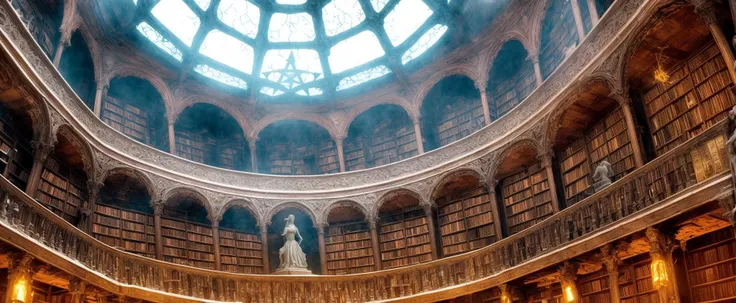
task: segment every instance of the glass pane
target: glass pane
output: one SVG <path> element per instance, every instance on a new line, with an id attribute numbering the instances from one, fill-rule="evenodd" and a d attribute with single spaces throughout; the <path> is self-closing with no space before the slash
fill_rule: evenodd
<path id="1" fill-rule="evenodd" d="M 239 88 L 243 89 L 247 89 L 247 83 L 243 80 L 239 78 L 235 77 L 213 68 L 207 65 L 203 65 L 199 64 L 193 70 L 207 77 L 228 85 Z"/>
<path id="2" fill-rule="evenodd" d="M 328 60 L 333 73 L 339 73 L 349 69 L 371 61 L 380 57 L 385 53 L 380 44 L 375 34 L 370 31 L 363 31 L 356 35 L 339 42 L 331 48 Z"/>
<path id="3" fill-rule="evenodd" d="M 376 12 L 379 12 L 388 4 L 389 0 L 370 0 L 371 4 L 372 4 L 373 8 Z"/>
<path id="4" fill-rule="evenodd" d="M 381 65 L 376 67 L 363 71 L 351 76 L 342 79 L 339 83 L 337 89 L 338 91 L 353 87 L 355 86 L 391 73 L 391 71 L 387 66 Z"/>
<path id="5" fill-rule="evenodd" d="M 252 71 L 254 58 L 253 48 L 245 43 L 218 30 L 212 30 L 204 40 L 200 49 L 200 53 L 249 75 Z"/>
<path id="6" fill-rule="evenodd" d="M 432 46 L 443 36 L 447 29 L 447 26 L 439 24 L 434 26 L 418 39 L 416 43 L 405 52 L 402 56 L 402 64 L 405 64 L 419 56 Z"/>
<path id="7" fill-rule="evenodd" d="M 187 46 L 191 46 L 194 37 L 200 25 L 200 19 L 187 5 L 180 0 L 161 0 L 151 11 L 152 15 Z"/>
<path id="8" fill-rule="evenodd" d="M 286 50 L 280 49 L 278 50 L 270 50 L 266 52 L 264 56 L 261 77 L 280 84 L 287 89 L 291 89 L 323 77 L 319 54 L 315 50 L 307 49 L 302 49 Z"/>
<path id="9" fill-rule="evenodd" d="M 274 13 L 271 18 L 269 28 L 268 37 L 270 41 L 279 42 L 305 42 L 314 40 L 315 36 L 314 24 L 311 16 L 307 13 L 286 14 L 282 13 Z"/>
<path id="10" fill-rule="evenodd" d="M 180 50 L 172 43 L 166 39 L 157 31 L 153 28 L 146 22 L 141 22 L 137 27 L 138 31 L 144 35 L 145 37 L 167 53 L 179 61 L 182 61 L 183 56 Z"/>
<path id="11" fill-rule="evenodd" d="M 336 35 L 356 26 L 365 20 L 365 14 L 357 0 L 333 0 L 323 8 L 322 17 L 327 35 L 332 36 Z"/>
<path id="12" fill-rule="evenodd" d="M 286 5 L 298 5 L 303 4 L 307 2 L 307 0 L 276 0 L 276 3 Z"/>
<path id="13" fill-rule="evenodd" d="M 307 96 L 315 96 L 320 95 L 324 92 L 321 89 L 312 87 L 313 88 L 309 88 L 306 90 L 301 90 L 297 91 L 296 95 Z"/>
<path id="14" fill-rule="evenodd" d="M 211 0 L 194 0 L 195 3 L 204 11 L 206 11 L 208 8 L 210 4 Z"/>
<path id="15" fill-rule="evenodd" d="M 258 7 L 246 0 L 222 0 L 219 5 L 217 11 L 218 18 L 224 23 L 243 34 L 252 38 L 255 38 L 257 34 L 260 17 L 260 11 Z"/>
<path id="16" fill-rule="evenodd" d="M 384 27 L 393 45 L 398 46 L 410 36 L 419 29 L 420 26 L 432 15 L 433 11 L 421 0 L 401 0 L 386 17 L 384 21 Z"/>
<path id="17" fill-rule="evenodd" d="M 260 93 L 271 96 L 278 96 L 283 94 L 284 92 L 280 90 L 270 87 L 263 87 L 260 89 Z"/>

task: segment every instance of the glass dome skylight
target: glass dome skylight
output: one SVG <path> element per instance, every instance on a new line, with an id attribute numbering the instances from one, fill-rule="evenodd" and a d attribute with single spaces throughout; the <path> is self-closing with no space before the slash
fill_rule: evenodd
<path id="1" fill-rule="evenodd" d="M 318 96 L 326 92 L 342 91 L 390 74 L 416 59 L 439 41 L 451 26 L 450 6 L 444 1 L 432 0 L 155 0 L 133 0 L 137 5 L 147 13 L 136 27 L 140 35 L 150 41 L 173 60 L 193 69 L 194 74 L 243 90 L 252 88 L 264 95 L 273 96 L 285 95 Z"/>

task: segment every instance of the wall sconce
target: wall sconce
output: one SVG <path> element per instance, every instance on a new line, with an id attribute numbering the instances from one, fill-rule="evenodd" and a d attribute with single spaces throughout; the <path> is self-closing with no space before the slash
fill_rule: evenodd
<path id="1" fill-rule="evenodd" d="M 670 83 L 670 76 L 667 71 L 665 71 L 661 64 L 662 54 L 664 48 L 660 48 L 660 52 L 656 55 L 657 67 L 654 72 L 654 79 L 658 82 L 662 84 L 666 84 Z"/>
<path id="2" fill-rule="evenodd" d="M 501 303 L 512 303 L 512 302 L 511 298 L 507 295 L 502 295 L 501 299 Z"/>
<path id="3" fill-rule="evenodd" d="M 654 288 L 658 290 L 662 287 L 665 287 L 669 285 L 669 280 L 665 261 L 660 257 L 653 259 L 651 266 L 651 273 L 652 281 Z"/>
<path id="4" fill-rule="evenodd" d="M 576 298 L 575 299 L 575 294 L 572 287 L 572 286 L 567 285 L 564 289 L 565 299 L 567 302 L 574 302 Z"/>
<path id="5" fill-rule="evenodd" d="M 14 303 L 25 303 L 26 301 L 27 284 L 25 280 L 23 279 L 19 279 L 15 284 L 13 288 L 13 292 L 12 301 Z"/>

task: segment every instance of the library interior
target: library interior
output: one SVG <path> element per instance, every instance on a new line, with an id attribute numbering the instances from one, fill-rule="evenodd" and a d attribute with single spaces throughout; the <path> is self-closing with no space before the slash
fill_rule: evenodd
<path id="1" fill-rule="evenodd" d="M 429 302 L 456 303 L 736 303 L 736 0 L 0 0 L 0 299 L 4 303 L 262 302 L 267 303 Z"/>

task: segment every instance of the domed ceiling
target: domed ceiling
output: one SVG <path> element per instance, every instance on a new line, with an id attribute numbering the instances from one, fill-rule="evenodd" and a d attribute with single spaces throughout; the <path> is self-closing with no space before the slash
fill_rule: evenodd
<path id="1" fill-rule="evenodd" d="M 462 18 L 452 13 L 451 2 L 443 0 L 161 0 L 133 0 L 140 14 L 136 27 L 138 34 L 148 39 L 176 63 L 191 69 L 198 75 L 215 80 L 238 89 L 258 91 L 265 98 L 276 98 L 280 96 L 296 96 L 319 99 L 323 95 L 350 89 L 387 77 L 393 73 L 403 73 L 422 64 L 418 58 L 447 37 L 456 27 L 455 21 Z"/>

